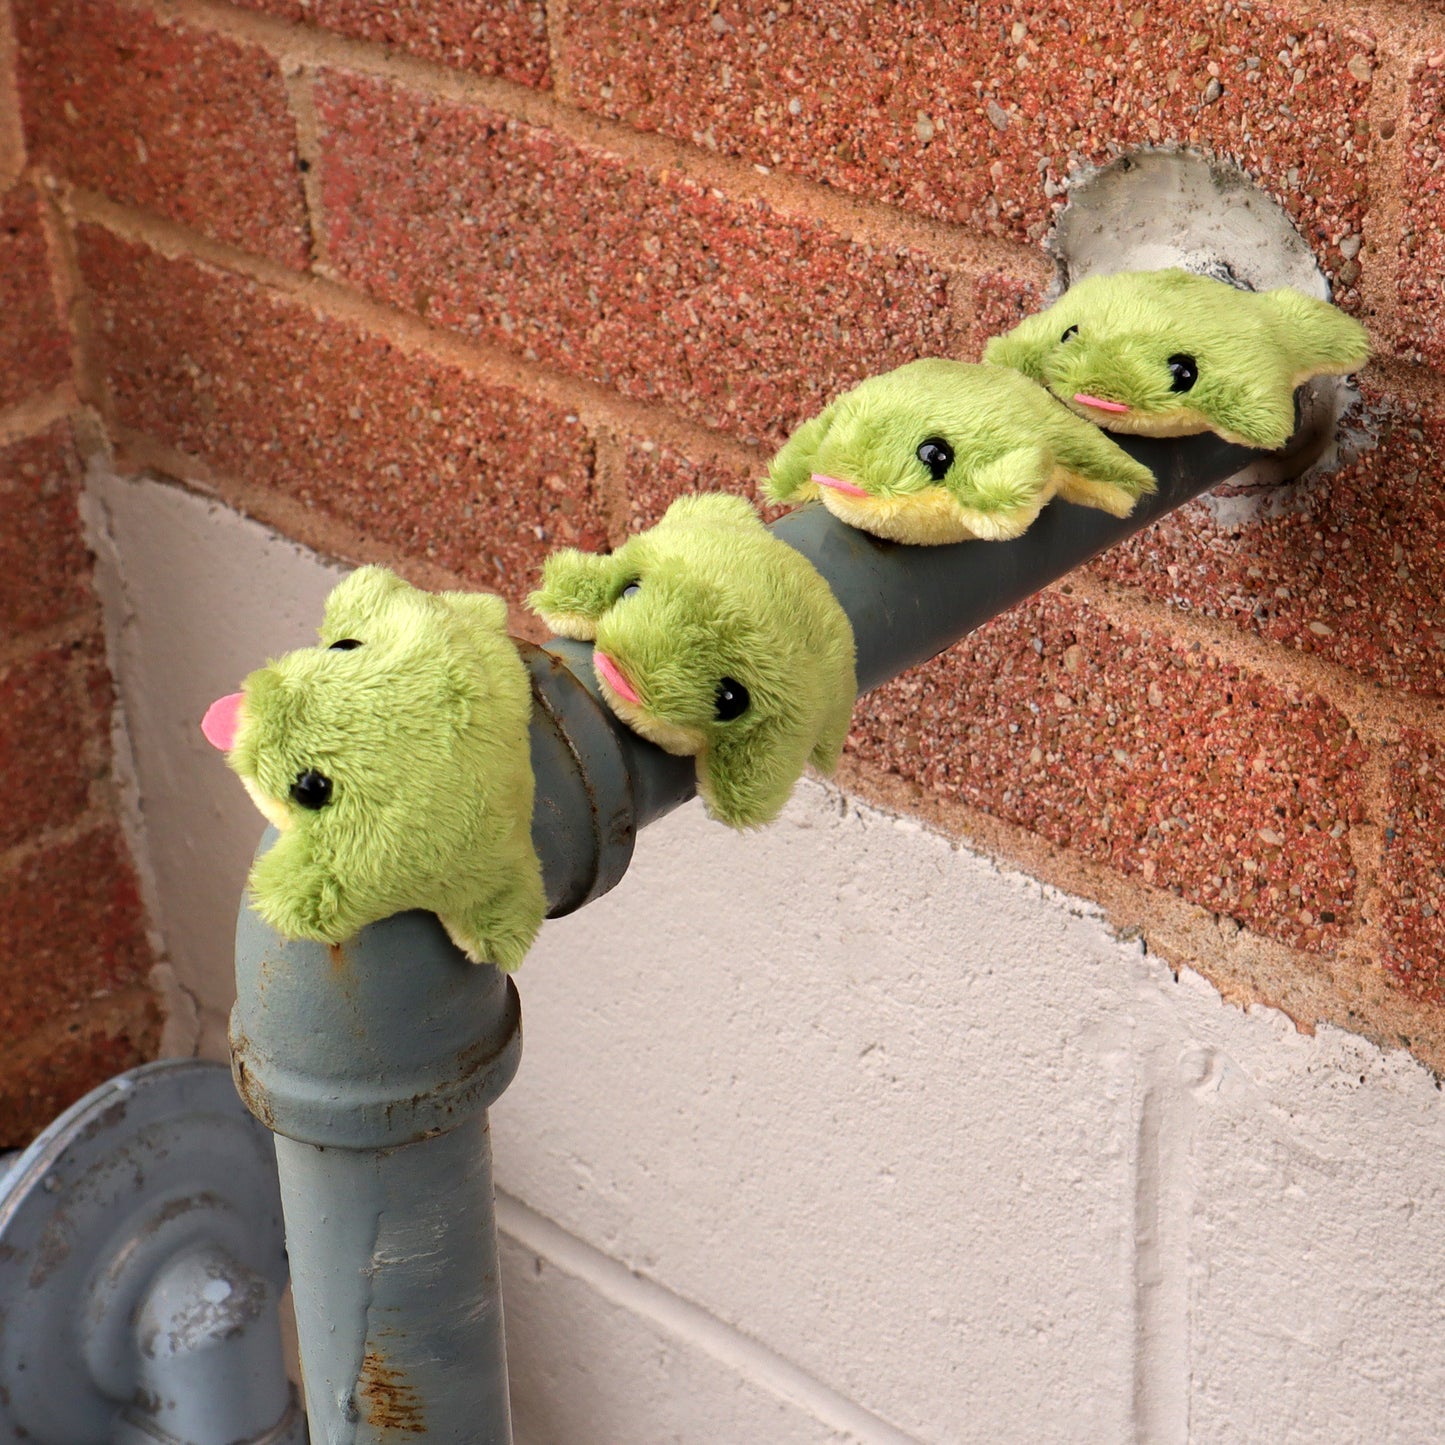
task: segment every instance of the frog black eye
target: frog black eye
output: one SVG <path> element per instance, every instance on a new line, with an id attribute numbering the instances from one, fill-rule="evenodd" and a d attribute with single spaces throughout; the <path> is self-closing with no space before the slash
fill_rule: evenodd
<path id="1" fill-rule="evenodd" d="M 954 451 L 946 440 L 934 436 L 922 442 L 917 449 L 917 457 L 925 465 L 934 481 L 941 481 L 954 462 Z"/>
<path id="2" fill-rule="evenodd" d="M 1079 332 L 1079 327 L 1076 323 L 1068 327 L 1062 334 L 1060 339 L 1061 343 L 1065 343 Z"/>
<path id="3" fill-rule="evenodd" d="M 360 641 L 355 639 L 341 639 L 329 645 L 329 650 L 349 651 L 359 647 L 362 645 Z"/>
<path id="4" fill-rule="evenodd" d="M 641 592 L 641 584 L 640 579 L 634 579 L 623 588 L 620 594 L 620 599 L 624 599 L 632 597 Z"/>
<path id="5" fill-rule="evenodd" d="M 291 796 L 299 805 L 312 810 L 321 810 L 331 799 L 333 785 L 329 778 L 311 768 L 299 773 L 290 789 Z"/>
<path id="6" fill-rule="evenodd" d="M 722 723 L 734 720 L 747 711 L 750 705 L 750 696 L 746 687 L 732 678 L 724 677 L 719 684 L 715 700 L 715 718 Z"/>
<path id="7" fill-rule="evenodd" d="M 1189 391 L 1197 381 L 1198 370 L 1195 358 L 1186 354 L 1175 354 L 1168 358 L 1167 365 L 1172 377 L 1171 390 L 1180 393 Z"/>

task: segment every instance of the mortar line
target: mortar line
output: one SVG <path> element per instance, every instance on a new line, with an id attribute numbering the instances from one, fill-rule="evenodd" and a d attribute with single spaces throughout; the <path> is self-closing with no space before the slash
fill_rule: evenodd
<path id="1" fill-rule="evenodd" d="M 314 98 L 314 72 L 308 67 L 283 68 L 282 77 L 293 124 L 297 157 L 302 173 L 302 188 L 308 227 L 308 249 L 313 269 L 324 275 L 333 275 L 329 260 L 320 175 L 321 153 L 318 122 Z"/>
<path id="2" fill-rule="evenodd" d="M 664 134 L 643 131 L 568 103 L 557 94 L 494 76 L 482 76 L 336 34 L 304 27 L 214 0 L 121 0 L 135 8 L 181 19 L 269 51 L 279 62 L 316 69 L 336 68 L 396 83 L 442 102 L 485 107 L 522 123 L 551 130 L 580 145 L 601 149 L 622 161 L 654 171 L 678 173 L 741 204 L 759 201 L 785 217 L 822 223 L 846 238 L 891 252 L 907 247 L 921 251 L 942 265 L 955 264 L 981 272 L 997 269 L 1052 275 L 1052 268 L 1031 243 L 980 235 L 959 226 L 740 158 L 703 150 Z"/>
<path id="3" fill-rule="evenodd" d="M 708 1310 L 596 1248 L 514 1196 L 498 1188 L 496 1198 L 497 1227 L 525 1249 L 591 1288 L 600 1297 L 696 1348 L 763 1391 L 795 1407 L 861 1445 L 921 1445 L 920 1441 L 858 1404 L 770 1348 L 728 1324 Z"/>
<path id="4" fill-rule="evenodd" d="M 5 1065 L 8 1070 L 51 1058 L 68 1043 L 75 1041 L 73 1026 L 79 1018 L 83 1030 L 93 1033 L 131 1020 L 138 1004 L 159 1002 L 148 983 L 138 982 L 66 1006 L 20 1038 L 7 1045 Z"/>
<path id="5" fill-rule="evenodd" d="M 0 194 L 21 180 L 26 164 L 26 152 L 20 99 L 17 37 L 10 0 L 0 0 Z"/>
<path id="6" fill-rule="evenodd" d="M 349 565 L 382 564 L 425 590 L 476 590 L 476 581 L 429 559 L 396 552 L 395 547 L 371 537 L 333 515 L 312 509 L 291 496 L 235 477 L 154 438 L 122 427 L 115 434 L 115 453 L 110 467 L 120 476 L 143 476 L 208 498 L 273 530 L 285 540 L 306 547 L 327 562 Z M 509 632 L 535 642 L 545 641 L 546 631 L 536 617 L 522 609 L 519 601 L 509 597 Z"/>
<path id="7" fill-rule="evenodd" d="M 1377 962 L 1363 953 L 1352 925 L 1332 952 L 1311 953 L 1254 932 L 1228 918 L 1046 838 L 958 798 L 937 795 L 916 782 L 888 774 L 845 754 L 835 780 L 840 788 L 886 810 L 911 816 L 951 840 L 1069 895 L 1091 901 L 1113 928 L 1143 938 L 1149 951 L 1165 961 L 1187 967 L 1206 979 L 1227 1003 L 1241 1007 L 1260 1004 L 1283 1013 L 1305 1034 L 1321 1023 L 1335 1025 L 1387 1049 L 1405 1047 L 1438 1077 L 1445 1077 L 1445 1046 L 1437 1042 L 1445 1026 L 1445 1006 L 1405 998 L 1389 981 Z"/>
<path id="8" fill-rule="evenodd" d="M 84 641 L 100 628 L 100 608 L 94 601 L 85 604 L 78 610 L 59 620 L 14 636 L 7 635 L 0 642 L 0 675 L 26 662 L 39 653 L 61 647 L 70 647 Z"/>
<path id="9" fill-rule="evenodd" d="M 574 412 L 589 429 L 605 424 L 625 433 L 657 438 L 701 459 L 720 459 L 740 468 L 756 468 L 767 454 L 662 406 L 629 398 L 583 376 L 553 370 L 496 346 L 431 324 L 327 277 L 299 272 L 203 236 L 164 218 L 122 206 L 78 188 L 69 191 L 66 204 L 76 222 L 98 225 L 120 239 L 141 244 L 167 258 L 197 263 L 254 283 L 314 309 L 318 314 L 393 343 L 403 354 L 421 356 L 447 364 L 484 383 L 522 392 Z"/>
<path id="10" fill-rule="evenodd" d="M 47 392 L 29 398 L 0 413 L 0 448 L 8 447 L 40 435 L 65 419 L 76 406 L 78 401 L 73 383 L 68 379 Z"/>
<path id="11" fill-rule="evenodd" d="M 118 820 L 112 812 L 87 804 L 86 808 L 66 823 L 45 829 L 0 852 L 0 875 L 11 872 L 49 849 L 73 843 L 108 826 L 119 828 Z"/>
<path id="12" fill-rule="evenodd" d="M 1445 741 L 1445 699 L 1392 691 L 1390 685 L 1374 681 L 1344 665 L 1234 627 L 1223 619 L 1208 617 L 1140 593 L 1122 583 L 1098 578 L 1081 569 L 1062 581 L 1071 588 L 1070 596 L 1080 598 L 1116 625 L 1160 633 L 1187 644 L 1193 642 L 1267 680 L 1317 695 L 1341 713 L 1363 742 L 1373 747 L 1389 741 L 1401 720 Z"/>

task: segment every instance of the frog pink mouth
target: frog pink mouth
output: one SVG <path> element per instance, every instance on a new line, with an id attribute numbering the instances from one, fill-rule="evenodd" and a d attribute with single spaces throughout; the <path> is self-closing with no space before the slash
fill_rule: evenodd
<path id="1" fill-rule="evenodd" d="M 595 669 L 599 675 L 615 693 L 625 701 L 640 706 L 642 701 L 624 674 L 607 654 L 594 649 L 593 658 Z"/>
<path id="2" fill-rule="evenodd" d="M 865 489 L 854 484 L 828 475 L 814 472 L 811 476 L 811 481 L 819 485 L 828 487 L 848 495 L 862 497 L 866 497 L 870 494 Z"/>
<path id="3" fill-rule="evenodd" d="M 1076 393 L 1073 398 L 1075 402 L 1110 413 L 1124 413 L 1130 410 L 1127 405 L 1081 393 Z"/>
<path id="4" fill-rule="evenodd" d="M 221 698 L 211 705 L 202 719 L 201 729 L 207 741 L 221 751 L 230 751 L 233 747 L 240 724 L 245 695 L 238 692 Z"/>

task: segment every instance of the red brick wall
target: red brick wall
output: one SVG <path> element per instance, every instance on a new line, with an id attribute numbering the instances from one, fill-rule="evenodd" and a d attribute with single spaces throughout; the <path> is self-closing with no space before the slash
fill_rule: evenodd
<path id="1" fill-rule="evenodd" d="M 145 976 L 152 963 L 131 861 L 117 822 L 109 736 L 112 689 L 77 509 L 81 463 L 73 428 L 84 419 L 73 383 L 67 271 L 57 263 L 66 241 L 43 177 L 27 167 L 15 93 L 8 15 L 0 13 L 0 543 L 0 1148 L 23 1144 L 60 1109 L 111 1074 L 154 1054 L 160 1019 Z"/>
<path id="2" fill-rule="evenodd" d="M 861 704 L 845 780 L 1088 897 L 1239 999 L 1277 1003 L 1304 1025 L 1330 1019 L 1445 1066 L 1445 615 L 1441 609 L 1445 327 L 1445 5 L 1378 0 L 1349 12 L 1308 0 L 925 5 L 500 0 L 376 6 L 345 0 L 12 0 L 29 173 L 51 198 L 77 306 L 80 400 L 98 412 L 121 461 L 205 478 L 231 501 L 328 550 L 521 595 L 550 547 L 615 542 L 696 485 L 748 488 L 772 446 L 834 391 L 921 354 L 967 354 L 1036 303 L 1048 274 L 1037 246 L 1070 169 L 1139 143 L 1185 141 L 1240 160 L 1285 205 L 1378 345 L 1359 419 L 1381 444 L 1275 517 L 1228 523 L 1198 504 Z"/>

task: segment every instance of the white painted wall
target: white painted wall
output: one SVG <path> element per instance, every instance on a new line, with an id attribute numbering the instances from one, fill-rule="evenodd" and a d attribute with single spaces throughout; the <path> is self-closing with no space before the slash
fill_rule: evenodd
<path id="1" fill-rule="evenodd" d="M 1432 1078 L 1411 1060 L 1333 1030 L 1302 1037 L 1280 1015 L 1224 1007 L 1208 984 L 1114 938 L 1093 909 L 815 783 L 806 783 L 779 825 L 738 837 L 689 807 L 644 833 L 629 877 L 606 899 L 547 928 L 519 977 L 528 1031 L 522 1073 L 492 1114 L 519 1445 L 811 1445 L 815 1442 L 1426 1442 L 1440 1438 L 1445 1258 L 1445 1119 Z M 268 655 L 305 639 L 336 571 L 259 528 L 176 488 L 96 479 L 119 664 L 163 926 L 179 978 L 200 1002 L 201 1048 L 219 1049 L 235 897 L 261 823 L 194 728 L 205 705 Z"/>

